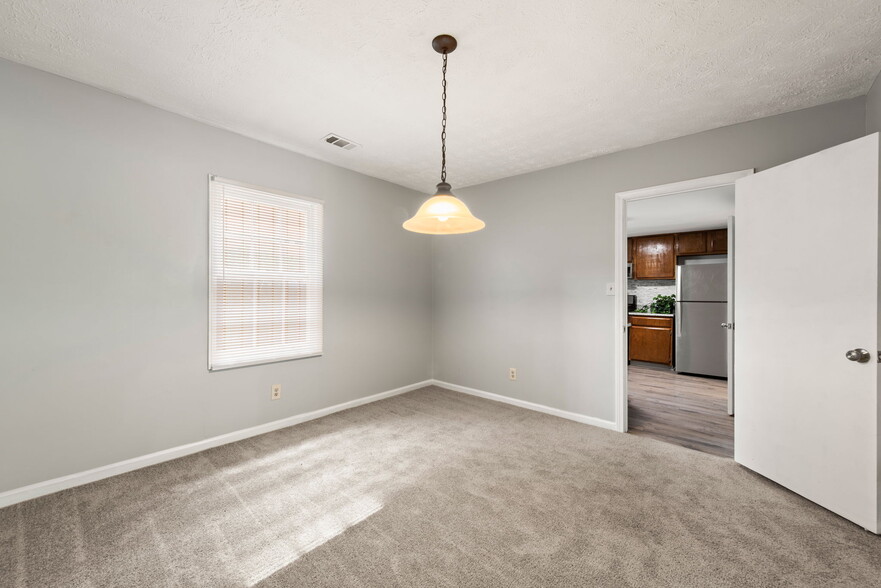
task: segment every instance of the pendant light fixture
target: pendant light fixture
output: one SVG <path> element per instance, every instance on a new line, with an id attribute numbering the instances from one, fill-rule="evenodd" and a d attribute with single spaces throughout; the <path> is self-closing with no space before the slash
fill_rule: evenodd
<path id="1" fill-rule="evenodd" d="M 427 234 L 458 234 L 474 232 L 482 229 L 486 226 L 483 221 L 473 216 L 467 206 L 452 193 L 450 184 L 446 182 L 446 131 L 447 121 L 446 98 L 446 75 L 448 54 L 453 52 L 457 46 L 457 40 L 449 35 L 439 35 L 433 39 L 432 46 L 435 51 L 443 55 L 442 80 L 442 91 L 441 172 L 436 194 L 423 203 L 415 215 L 403 223 L 403 228 L 409 231 Z"/>

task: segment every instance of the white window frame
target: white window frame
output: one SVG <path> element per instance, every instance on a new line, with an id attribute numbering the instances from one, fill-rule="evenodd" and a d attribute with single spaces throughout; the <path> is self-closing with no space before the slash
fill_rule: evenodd
<path id="1" fill-rule="evenodd" d="M 250 184 L 209 174 L 208 207 L 208 362 L 208 371 L 215 371 L 315 357 L 323 356 L 323 200 L 306 197 Z M 223 229 L 214 223 L 215 191 L 225 185 L 238 188 L 277 198 L 288 198 L 312 205 L 318 204 L 316 224 L 309 229 L 317 232 L 317 268 L 312 268 L 317 274 L 321 292 L 317 298 L 318 310 L 316 317 L 317 323 L 317 347 L 306 352 L 232 363 L 217 361 L 216 343 L 215 298 L 216 294 L 215 257 L 215 240 L 218 236 L 217 232 Z"/>

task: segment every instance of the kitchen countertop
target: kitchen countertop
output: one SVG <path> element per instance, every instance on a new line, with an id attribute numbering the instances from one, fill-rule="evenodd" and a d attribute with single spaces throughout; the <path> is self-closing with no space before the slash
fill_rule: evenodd
<path id="1" fill-rule="evenodd" d="M 629 312 L 628 315 L 631 316 L 636 316 L 657 317 L 674 317 L 674 314 L 653 313 L 633 312 Z"/>

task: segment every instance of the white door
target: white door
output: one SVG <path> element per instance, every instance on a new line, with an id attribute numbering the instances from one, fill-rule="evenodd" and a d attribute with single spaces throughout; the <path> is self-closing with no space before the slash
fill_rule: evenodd
<path id="1" fill-rule="evenodd" d="M 734 416 L 734 384 L 735 380 L 734 365 L 734 339 L 735 333 L 733 327 L 735 320 L 734 312 L 735 308 L 734 272 L 735 262 L 735 243 L 734 216 L 728 218 L 727 233 L 728 237 L 727 276 L 727 322 L 720 326 L 728 329 L 727 336 L 726 356 L 727 360 L 727 414 Z"/>
<path id="2" fill-rule="evenodd" d="M 879 422 L 878 385 L 879 217 L 878 134 L 874 134 L 736 181 L 737 263 L 735 267 L 735 293 L 737 304 L 735 352 L 735 378 L 737 385 L 735 432 L 735 461 L 873 532 L 879 533 Z M 864 349 L 869 353 L 864 363 L 848 360 L 846 351 Z"/>

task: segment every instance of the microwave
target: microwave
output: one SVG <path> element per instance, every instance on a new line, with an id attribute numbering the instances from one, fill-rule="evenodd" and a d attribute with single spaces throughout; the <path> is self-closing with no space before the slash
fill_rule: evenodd
<path id="1" fill-rule="evenodd" d="M 631 263 L 627 263 L 627 279 L 632 279 L 633 277 L 633 264 Z"/>

